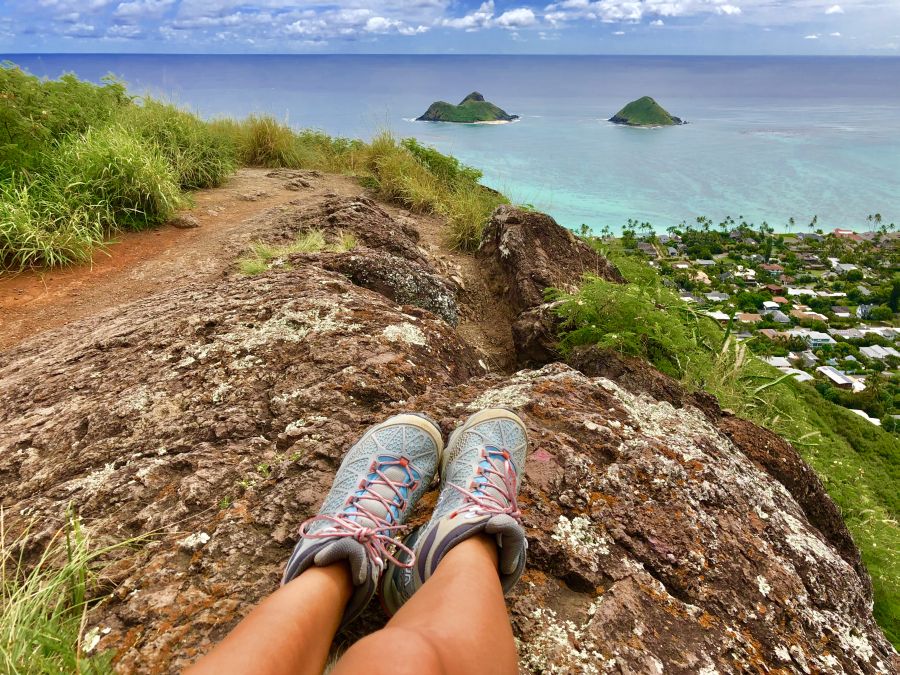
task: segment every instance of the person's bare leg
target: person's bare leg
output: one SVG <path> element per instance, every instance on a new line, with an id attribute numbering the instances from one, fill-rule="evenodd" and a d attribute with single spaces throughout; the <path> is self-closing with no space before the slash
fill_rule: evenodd
<path id="1" fill-rule="evenodd" d="M 319 675 L 324 668 L 332 641 L 352 591 L 349 566 L 343 562 L 323 567 L 311 567 L 271 595 L 259 605 L 215 648 L 187 671 L 191 675 L 224 675 L 230 673 L 253 673 L 257 675 Z"/>
<path id="2" fill-rule="evenodd" d="M 433 574 L 388 623 L 386 627 L 358 641 L 343 656 L 332 671 L 332 675 L 349 675 L 359 673 L 439 673 L 448 675 L 478 673 L 514 674 L 518 672 L 517 653 L 497 570 L 498 560 L 497 547 L 492 539 L 482 535 L 465 540 L 448 551 Z"/>

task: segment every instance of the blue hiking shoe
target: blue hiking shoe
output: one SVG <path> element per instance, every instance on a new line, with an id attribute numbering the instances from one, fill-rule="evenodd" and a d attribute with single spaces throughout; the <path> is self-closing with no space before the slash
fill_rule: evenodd
<path id="1" fill-rule="evenodd" d="M 348 560 L 355 589 L 345 611 L 341 628 L 362 613 L 376 591 L 379 580 L 387 562 L 404 565 L 391 550 L 395 546 L 400 553 L 413 553 L 394 538 L 403 527 L 408 516 L 433 479 L 443 452 L 442 432 L 432 420 L 418 414 L 400 414 L 368 429 L 359 441 L 347 452 L 336 475 L 331 489 L 317 515 L 304 522 L 300 529 L 300 538 L 286 566 L 281 584 L 286 584 L 312 565 L 326 566 L 341 560 Z"/>
<path id="2" fill-rule="evenodd" d="M 487 409 L 473 415 L 451 435 L 441 465 L 441 492 L 430 522 L 410 534 L 395 561 L 391 562 L 383 578 L 381 593 L 383 605 L 393 615 L 433 573 L 443 557 L 454 545 L 480 533 L 495 536 L 499 553 L 499 573 L 504 592 L 509 591 L 519 579 L 525 567 L 527 544 L 517 500 L 527 449 L 527 433 L 524 424 L 516 414 L 504 409 Z"/>

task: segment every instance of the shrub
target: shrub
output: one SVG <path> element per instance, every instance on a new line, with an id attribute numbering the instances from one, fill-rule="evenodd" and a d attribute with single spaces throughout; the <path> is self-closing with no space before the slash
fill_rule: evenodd
<path id="1" fill-rule="evenodd" d="M 297 168 L 301 166 L 301 156 L 298 151 L 296 134 L 287 126 L 280 123 L 271 116 L 251 116 L 234 127 L 225 122 L 224 128 L 229 128 L 235 136 L 240 163 L 244 165 L 276 168 L 283 167 Z"/>

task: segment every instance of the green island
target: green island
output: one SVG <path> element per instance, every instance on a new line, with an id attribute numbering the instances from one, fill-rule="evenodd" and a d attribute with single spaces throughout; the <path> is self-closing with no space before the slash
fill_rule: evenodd
<path id="1" fill-rule="evenodd" d="M 497 123 L 510 122 L 518 119 L 519 115 L 511 115 L 496 105 L 484 99 L 483 95 L 477 92 L 472 92 L 456 105 L 442 101 L 432 103 L 424 114 L 417 118 L 417 121 L 447 122 L 468 124 L 479 123 Z"/>
<path id="2" fill-rule="evenodd" d="M 672 115 L 661 106 L 652 98 L 647 95 L 629 103 L 608 120 L 612 123 L 629 126 L 644 127 L 667 126 L 686 124 L 681 118 Z"/>

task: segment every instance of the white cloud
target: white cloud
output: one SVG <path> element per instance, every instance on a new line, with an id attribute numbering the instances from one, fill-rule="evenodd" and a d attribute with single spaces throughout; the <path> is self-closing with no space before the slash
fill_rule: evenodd
<path id="1" fill-rule="evenodd" d="M 121 3 L 114 12 L 113 16 L 120 18 L 136 19 L 153 18 L 157 18 L 163 15 L 168 9 L 174 5 L 175 0 L 133 0 L 135 1 Z"/>
<path id="2" fill-rule="evenodd" d="M 376 16 L 368 19 L 363 27 L 366 32 L 375 33 L 387 33 L 396 32 L 402 35 L 413 35 L 426 32 L 429 27 L 420 25 L 415 27 L 410 26 L 399 20 Z"/>
<path id="3" fill-rule="evenodd" d="M 506 28 L 518 28 L 531 26 L 537 24 L 537 19 L 533 11 L 528 8 L 519 8 L 507 11 L 500 15 L 495 21 L 496 25 Z"/>
<path id="4" fill-rule="evenodd" d="M 652 26 L 657 26 L 655 27 L 663 26 L 665 25 L 664 21 L 660 19 L 658 19 L 653 21 L 649 24 Z"/>
<path id="5" fill-rule="evenodd" d="M 804 37 L 805 40 L 815 40 L 819 39 L 819 35 L 817 34 L 810 34 L 805 36 Z"/>
<path id="6" fill-rule="evenodd" d="M 716 14 L 732 16 L 741 14 L 742 12 L 741 8 L 737 6 L 728 4 L 723 4 L 725 5 L 716 6 L 715 10 Z"/>
<path id="7" fill-rule="evenodd" d="M 839 32 L 833 32 L 829 34 L 832 37 L 841 37 L 842 34 Z"/>
<path id="8" fill-rule="evenodd" d="M 70 37 L 97 37 L 97 30 L 94 25 L 85 23 L 77 23 L 62 31 L 63 34 Z"/>
<path id="9" fill-rule="evenodd" d="M 612 34 L 617 36 L 621 36 L 625 35 L 625 33 L 624 31 L 616 31 Z"/>
<path id="10" fill-rule="evenodd" d="M 844 12 L 843 8 L 839 4 L 835 4 L 826 9 L 825 14 L 829 15 L 836 14 L 843 14 Z"/>
<path id="11" fill-rule="evenodd" d="M 494 4 L 493 0 L 489 0 L 486 2 L 482 3 L 476 11 L 462 17 L 450 19 L 443 19 L 441 25 L 449 28 L 462 29 L 468 31 L 475 31 L 489 26 L 492 20 L 494 12 Z"/>

